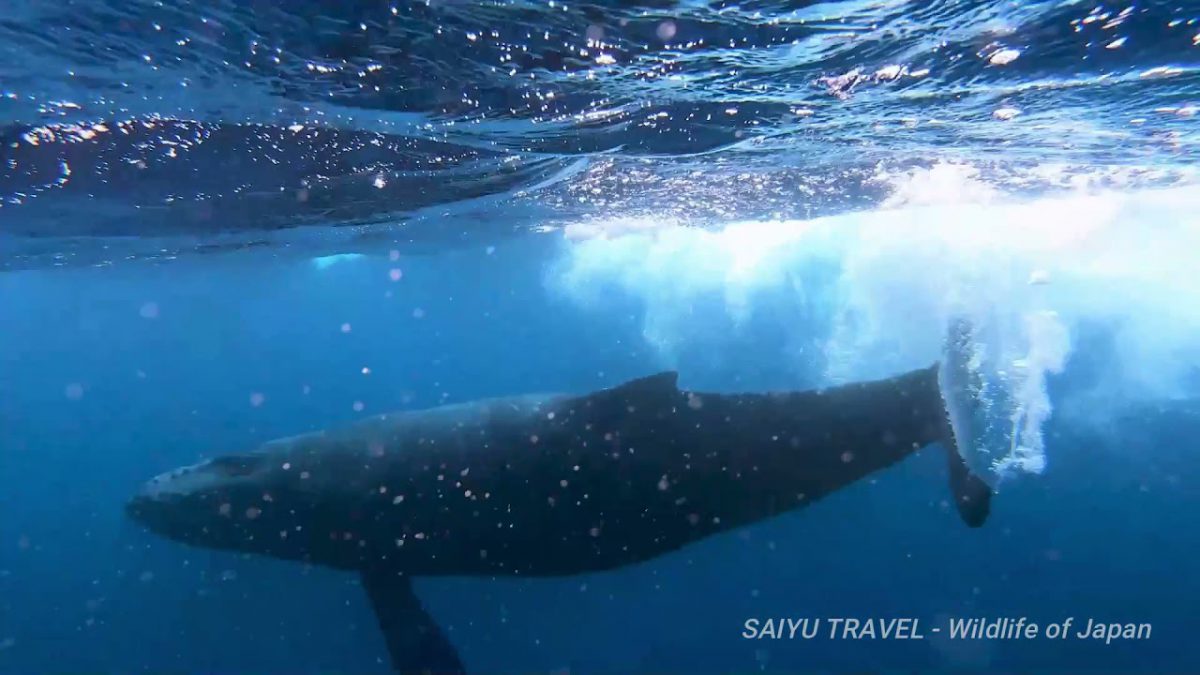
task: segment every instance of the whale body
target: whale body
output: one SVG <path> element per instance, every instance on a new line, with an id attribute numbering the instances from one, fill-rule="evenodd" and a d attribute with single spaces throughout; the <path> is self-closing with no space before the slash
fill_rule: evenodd
<path id="1" fill-rule="evenodd" d="M 413 576 L 560 576 L 608 570 L 652 559 L 697 541 L 802 507 L 937 442 L 945 446 L 951 491 L 960 517 L 974 528 L 988 516 L 991 491 L 964 463 L 956 444 L 937 365 L 883 380 L 801 392 L 724 394 L 679 390 L 675 372 L 661 373 L 585 395 L 526 395 L 380 415 L 348 426 L 272 441 L 253 451 L 221 457 L 164 474 L 148 481 L 126 506 L 131 516 L 154 532 L 190 545 L 259 554 L 358 572 L 385 637 L 393 665 L 398 672 L 461 672 L 465 669 L 453 647 L 411 591 Z"/>

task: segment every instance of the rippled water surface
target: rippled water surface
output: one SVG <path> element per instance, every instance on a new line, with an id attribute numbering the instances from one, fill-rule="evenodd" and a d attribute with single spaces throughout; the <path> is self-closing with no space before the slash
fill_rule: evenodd
<path id="1" fill-rule="evenodd" d="M 1079 185 L 1162 185 L 1191 178 L 1196 150 L 1198 9 L 1182 2 L 775 2 L 540 3 L 526 2 L 132 2 L 19 0 L 0 18 L 0 119 L 5 161 L 0 170 L 1 233 L 19 240 L 5 267 L 104 262 L 119 258 L 293 240 L 276 231 L 304 226 L 353 226 L 353 234 L 316 231 L 319 246 L 348 251 L 383 241 L 436 247 L 585 219 L 648 215 L 704 226 L 733 218 L 794 218 L 871 206 L 887 195 L 886 176 L 939 161 L 970 163 L 993 185 L 1021 191 L 1056 190 Z M 164 244 L 107 243 L 102 254 L 86 240 L 112 237 L 173 238 Z M 480 208 L 505 210 L 505 222 L 448 219 Z"/>

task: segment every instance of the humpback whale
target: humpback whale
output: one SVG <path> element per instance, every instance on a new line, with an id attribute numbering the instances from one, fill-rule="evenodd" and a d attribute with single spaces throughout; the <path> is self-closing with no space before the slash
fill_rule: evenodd
<path id="1" fill-rule="evenodd" d="M 949 409 L 962 392 L 935 365 L 883 380 L 810 391 L 728 394 L 680 390 L 675 372 L 664 372 L 584 395 L 525 395 L 381 415 L 343 427 L 272 441 L 251 452 L 223 456 L 150 479 L 127 504 L 127 513 L 149 530 L 187 544 L 295 560 L 358 573 L 384 635 L 393 667 L 400 673 L 465 671 L 455 649 L 412 592 L 411 578 L 425 576 L 556 576 L 608 570 L 654 558 L 699 540 L 802 507 L 937 442 L 945 447 L 950 487 L 958 513 L 968 526 L 981 526 L 988 515 L 991 491 L 960 456 Z"/>

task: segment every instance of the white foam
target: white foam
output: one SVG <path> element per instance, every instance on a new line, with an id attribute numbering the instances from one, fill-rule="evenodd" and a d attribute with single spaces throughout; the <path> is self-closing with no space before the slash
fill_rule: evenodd
<path id="1" fill-rule="evenodd" d="M 965 316 L 975 324 L 979 342 L 975 361 L 992 428 L 980 451 L 998 475 L 1042 471 L 1046 461 L 1042 429 L 1052 411 L 1045 381 L 1064 368 L 1079 330 L 1101 323 L 1113 331 L 1115 362 L 1105 365 L 1102 385 L 1110 402 L 1180 396 L 1200 348 L 1194 338 L 1200 325 L 1200 276 L 1195 275 L 1195 252 L 1200 249 L 1200 191 L 1193 187 L 1117 192 L 1086 191 L 1021 201 L 981 184 L 971 168 L 943 165 L 896 178 L 892 197 L 880 210 L 809 220 L 731 223 L 716 229 L 689 228 L 674 222 L 623 221 L 611 230 L 601 221 L 575 227 L 549 283 L 575 301 L 588 306 L 614 291 L 638 298 L 645 307 L 645 337 L 668 359 L 695 337 L 699 323 L 737 328 L 766 298 L 789 292 L 809 306 L 822 305 L 821 320 L 791 325 L 798 339 L 822 340 L 819 377 L 825 384 L 880 377 L 935 361 L 949 317 Z M 717 298 L 723 315 L 696 316 L 696 301 Z M 795 363 L 801 378 L 814 362 Z"/>
<path id="2" fill-rule="evenodd" d="M 357 260 L 367 257 L 361 254 L 351 253 L 346 253 L 342 254 L 336 254 L 313 258 L 311 260 L 312 264 L 319 270 L 324 270 L 336 264 Z"/>

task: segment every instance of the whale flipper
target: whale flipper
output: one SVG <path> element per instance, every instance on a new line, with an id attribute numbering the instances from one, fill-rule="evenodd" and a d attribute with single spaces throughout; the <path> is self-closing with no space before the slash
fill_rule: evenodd
<path id="1" fill-rule="evenodd" d="M 394 670 L 403 675 L 444 675 L 465 673 L 465 669 L 455 649 L 432 618 L 425 610 L 412 590 L 411 577 L 386 569 L 361 571 L 362 583 L 385 639 Z"/>
<path id="2" fill-rule="evenodd" d="M 980 527 L 989 515 L 992 490 L 986 482 L 971 470 L 961 451 L 964 445 L 970 450 L 970 444 L 976 442 L 972 424 L 978 400 L 969 383 L 971 350 L 974 329 L 966 319 L 956 318 L 950 323 L 943 349 L 943 358 L 937 367 L 938 384 L 945 412 L 941 442 L 947 454 L 950 487 L 959 515 L 969 527 Z"/>

